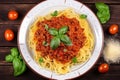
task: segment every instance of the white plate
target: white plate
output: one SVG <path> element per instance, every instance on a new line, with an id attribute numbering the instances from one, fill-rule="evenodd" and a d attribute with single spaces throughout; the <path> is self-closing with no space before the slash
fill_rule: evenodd
<path id="1" fill-rule="evenodd" d="M 19 30 L 18 39 L 18 41 L 19 49 L 25 61 L 32 70 L 41 75 L 48 78 L 53 79 L 61 79 L 59 80 L 66 79 L 71 79 L 77 77 L 78 77 L 84 74 L 89 70 L 90 70 L 95 63 L 98 59 L 100 55 L 102 47 L 103 47 L 103 39 L 104 41 L 103 32 L 101 26 L 101 25 L 98 20 L 94 13 L 86 6 L 83 4 L 77 1 L 73 0 L 46 0 L 48 1 L 44 1 L 40 3 L 30 10 L 27 14 L 23 20 Z M 91 58 L 85 63 L 81 65 L 76 66 L 71 69 L 71 72 L 68 73 L 64 75 L 58 75 L 50 71 L 39 67 L 37 63 L 34 61 L 33 57 L 33 53 L 28 50 L 26 39 L 27 37 L 27 33 L 28 29 L 30 26 L 35 20 L 38 16 L 45 15 L 52 11 L 57 10 L 62 10 L 66 8 L 70 8 L 70 7 L 74 9 L 77 13 L 85 14 L 87 15 L 87 19 L 90 25 L 95 37 L 95 44 L 93 52 Z"/>

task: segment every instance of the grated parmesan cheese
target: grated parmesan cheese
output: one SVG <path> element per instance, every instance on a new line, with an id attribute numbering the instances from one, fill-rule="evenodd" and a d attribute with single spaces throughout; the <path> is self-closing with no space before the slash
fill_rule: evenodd
<path id="1" fill-rule="evenodd" d="M 112 39 L 108 39 L 106 42 L 106 44 L 103 50 L 103 56 L 106 62 L 111 63 L 119 63 L 120 61 L 120 41 L 119 43 L 116 39 L 116 41 Z"/>

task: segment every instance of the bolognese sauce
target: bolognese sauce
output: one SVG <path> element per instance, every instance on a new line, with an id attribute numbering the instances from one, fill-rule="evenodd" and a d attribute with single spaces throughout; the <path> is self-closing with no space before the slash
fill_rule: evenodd
<path id="1" fill-rule="evenodd" d="M 80 25 L 79 21 L 75 18 L 69 18 L 63 15 L 62 15 L 58 17 L 53 17 L 49 20 L 44 19 L 46 20 L 40 22 L 38 21 L 36 25 L 37 25 L 38 28 L 37 29 L 34 35 L 34 39 L 37 41 L 36 46 L 36 51 L 40 51 L 41 52 L 41 56 L 43 57 L 48 56 L 52 59 L 54 59 L 64 64 L 65 63 L 69 62 L 73 58 L 77 55 L 79 50 L 83 47 L 85 43 L 86 37 L 84 33 L 84 30 Z M 68 35 L 72 42 L 72 45 L 68 46 L 64 44 L 61 42 L 59 47 L 55 49 L 56 50 L 51 49 L 49 45 L 51 40 L 53 37 L 53 36 L 49 34 L 49 32 L 45 29 L 45 25 L 48 25 L 50 29 L 51 28 L 55 28 L 58 29 L 62 27 L 63 26 L 68 26 L 68 30 L 66 34 Z M 43 41 L 44 42 L 48 43 L 48 46 L 43 45 Z"/>

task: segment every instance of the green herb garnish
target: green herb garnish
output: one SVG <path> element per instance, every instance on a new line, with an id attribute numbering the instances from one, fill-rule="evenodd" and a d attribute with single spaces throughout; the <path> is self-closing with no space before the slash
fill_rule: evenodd
<path id="1" fill-rule="evenodd" d="M 50 15 L 53 16 L 57 16 L 58 15 L 58 11 L 56 10 Z"/>
<path id="2" fill-rule="evenodd" d="M 13 48 L 9 51 L 11 51 L 11 53 L 7 55 L 6 54 L 5 60 L 8 62 L 12 62 L 13 63 L 14 75 L 14 76 L 18 76 L 25 72 L 26 68 L 25 62 L 23 61 L 17 48 Z"/>
<path id="3" fill-rule="evenodd" d="M 64 26 L 59 29 L 59 33 L 60 35 L 65 34 L 68 30 L 68 26 Z"/>
<path id="4" fill-rule="evenodd" d="M 58 30 L 54 28 L 50 28 L 48 31 L 51 35 L 55 36 L 58 35 Z"/>
<path id="5" fill-rule="evenodd" d="M 26 69 L 26 67 L 25 62 L 16 57 L 15 57 L 13 61 L 14 74 L 14 76 L 18 76 L 22 74 Z"/>
<path id="6" fill-rule="evenodd" d="M 39 63 L 45 62 L 44 61 L 42 57 L 40 58 L 39 59 Z"/>
<path id="7" fill-rule="evenodd" d="M 83 14 L 81 14 L 80 17 L 82 19 L 86 19 L 87 17 L 87 15 Z"/>
<path id="8" fill-rule="evenodd" d="M 5 59 L 7 63 L 8 62 L 12 62 L 14 57 L 10 54 L 6 55 Z"/>
<path id="9" fill-rule="evenodd" d="M 68 26 L 64 26 L 62 27 L 58 30 L 57 30 L 54 28 L 50 28 L 48 31 L 50 34 L 54 36 L 50 43 L 50 47 L 53 49 L 56 49 L 60 44 L 60 42 L 62 42 L 66 45 L 70 45 L 68 46 L 72 45 L 72 43 L 69 37 L 66 35 L 65 34 L 68 30 Z"/>
<path id="10" fill-rule="evenodd" d="M 68 29 L 68 26 L 64 26 L 62 27 L 58 30 L 54 28 L 49 28 L 49 27 L 46 23 L 45 25 L 45 29 L 54 37 L 51 39 L 50 46 L 52 49 L 56 49 L 60 44 L 60 42 L 63 42 L 64 44 L 69 46 L 73 44 L 72 43 L 70 39 L 67 35 L 64 34 L 67 33 Z M 49 44 L 45 41 L 44 40 L 42 44 L 45 46 L 48 46 Z"/>
<path id="11" fill-rule="evenodd" d="M 77 58 L 75 56 L 73 59 L 72 57 L 72 62 L 75 63 L 77 63 Z"/>
<path id="12" fill-rule="evenodd" d="M 60 44 L 60 39 L 58 37 L 54 37 L 54 39 L 53 37 L 50 43 L 50 47 L 53 49 L 56 49 Z"/>
<path id="13" fill-rule="evenodd" d="M 70 39 L 67 35 L 61 35 L 60 39 L 64 44 L 68 45 L 72 45 L 72 43 Z"/>
<path id="14" fill-rule="evenodd" d="M 50 45 L 46 42 L 48 41 L 44 41 L 43 40 L 42 45 L 46 46 Z"/>
<path id="15" fill-rule="evenodd" d="M 49 28 L 47 24 L 45 24 L 45 29 L 48 30 Z"/>
<path id="16" fill-rule="evenodd" d="M 19 52 L 17 48 L 12 48 L 11 51 L 11 55 L 14 57 L 19 55 Z"/>
<path id="17" fill-rule="evenodd" d="M 109 6 L 102 2 L 99 2 L 95 3 L 95 5 L 98 11 L 97 12 L 97 16 L 102 24 L 106 23 L 110 18 L 110 15 Z"/>

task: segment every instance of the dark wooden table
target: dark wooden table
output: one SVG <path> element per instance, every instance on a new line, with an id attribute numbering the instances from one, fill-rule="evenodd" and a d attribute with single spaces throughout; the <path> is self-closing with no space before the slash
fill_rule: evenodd
<path id="1" fill-rule="evenodd" d="M 20 26 L 22 20 L 27 12 L 33 7 L 37 4 L 41 2 L 43 0 L 0 0 L 0 80 L 42 80 L 46 79 L 38 75 L 31 70 L 27 67 L 27 71 L 23 74 L 17 77 L 14 77 L 13 74 L 13 68 L 11 63 L 7 63 L 5 60 L 5 56 L 10 53 L 10 49 L 14 47 L 18 47 L 17 42 L 17 33 Z M 120 39 L 120 32 L 117 34 L 112 36 L 107 33 L 108 27 L 112 24 L 118 24 L 120 27 L 120 0 L 78 0 L 81 2 L 85 4 L 89 7 L 91 8 L 94 13 L 96 12 L 94 3 L 100 1 L 108 4 L 110 8 L 111 18 L 106 24 L 102 25 L 105 35 L 103 36 L 107 37 L 111 37 L 115 39 Z M 101 63 L 105 62 L 102 56 L 101 54 L 101 56 L 93 68 L 88 72 L 84 75 L 80 77 L 76 78 L 79 80 L 120 80 L 120 64 L 110 64 L 110 69 L 108 73 L 102 74 L 98 73 L 97 69 L 100 63 Z M 15 33 L 15 39 L 13 41 L 9 42 L 7 42 L 4 38 L 4 32 L 7 28 L 12 29 Z M 19 16 L 18 20 L 12 21 L 11 21 L 7 18 L 7 14 L 9 10 L 14 9 L 18 11 L 19 12 Z"/>

